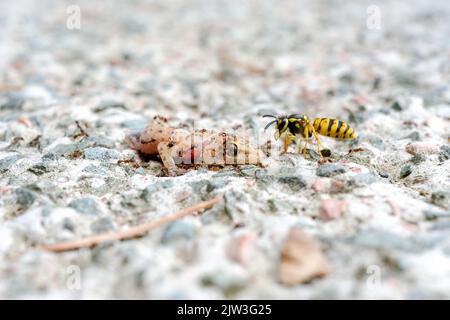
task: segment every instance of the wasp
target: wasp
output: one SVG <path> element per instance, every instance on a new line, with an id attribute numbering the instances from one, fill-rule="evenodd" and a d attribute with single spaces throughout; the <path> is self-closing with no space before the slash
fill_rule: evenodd
<path id="1" fill-rule="evenodd" d="M 262 117 L 271 117 L 275 119 L 268 123 L 265 128 L 266 131 L 271 125 L 275 124 L 276 126 L 275 138 L 277 141 L 284 132 L 284 152 L 287 152 L 288 148 L 292 141 L 295 141 L 297 134 L 299 137 L 299 153 L 303 152 L 303 154 L 306 158 L 306 149 L 308 145 L 308 141 L 313 135 L 317 143 L 318 155 L 323 158 L 321 151 L 321 143 L 318 135 L 341 139 L 356 139 L 358 135 L 350 125 L 337 119 L 327 118 L 317 118 L 313 121 L 306 115 L 293 114 L 288 116 L 283 116 L 265 115 Z M 306 140 L 303 149 L 301 143 L 302 138 Z"/>

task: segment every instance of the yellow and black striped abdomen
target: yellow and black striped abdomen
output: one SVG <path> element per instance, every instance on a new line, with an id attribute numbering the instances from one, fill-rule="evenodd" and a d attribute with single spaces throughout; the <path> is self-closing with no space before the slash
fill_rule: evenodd
<path id="1" fill-rule="evenodd" d="M 321 135 L 335 138 L 346 139 L 353 139 L 357 138 L 357 134 L 354 131 L 352 127 L 346 123 L 337 119 L 325 118 L 315 118 L 313 125 L 316 132 Z"/>

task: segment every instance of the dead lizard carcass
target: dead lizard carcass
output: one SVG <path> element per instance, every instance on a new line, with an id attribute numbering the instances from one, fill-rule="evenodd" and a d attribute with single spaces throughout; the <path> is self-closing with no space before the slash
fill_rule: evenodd
<path id="1" fill-rule="evenodd" d="M 180 173 L 179 167 L 187 168 L 185 167 L 207 166 L 222 167 L 228 165 L 237 165 L 252 164 L 262 166 L 265 158 L 264 153 L 253 143 L 248 135 L 238 134 L 231 134 L 224 132 L 217 132 L 205 130 L 199 130 L 189 131 L 185 129 L 175 128 L 169 125 L 165 117 L 156 116 L 142 132 L 129 135 L 127 139 L 132 148 L 139 151 L 144 154 L 153 155 L 159 155 L 170 176 L 174 176 Z"/>

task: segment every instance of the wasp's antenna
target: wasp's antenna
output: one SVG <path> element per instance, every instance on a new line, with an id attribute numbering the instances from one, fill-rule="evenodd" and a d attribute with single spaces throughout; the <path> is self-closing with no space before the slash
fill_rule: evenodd
<path id="1" fill-rule="evenodd" d="M 270 122 L 265 126 L 264 131 L 265 131 L 273 124 L 277 122 L 277 120 L 274 120 Z"/>
<path id="2" fill-rule="evenodd" d="M 268 117 L 277 118 L 277 116 L 271 115 L 263 115 L 263 117 Z"/>

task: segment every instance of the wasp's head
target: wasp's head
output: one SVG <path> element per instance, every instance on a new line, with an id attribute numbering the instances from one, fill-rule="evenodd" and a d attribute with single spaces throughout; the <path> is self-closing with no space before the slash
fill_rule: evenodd
<path id="1" fill-rule="evenodd" d="M 269 122 L 266 126 L 264 130 L 267 130 L 271 125 L 275 124 L 276 126 L 275 138 L 276 140 L 287 130 L 288 130 L 289 121 L 288 117 L 284 116 L 279 116 L 267 115 L 262 116 L 265 117 L 270 117 L 275 118 L 275 119 Z"/>

